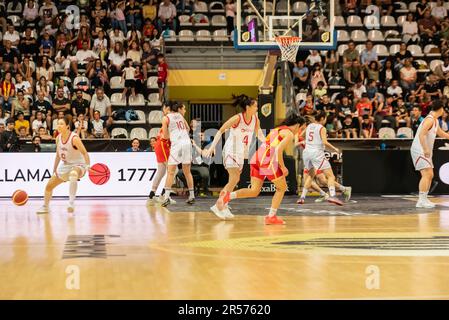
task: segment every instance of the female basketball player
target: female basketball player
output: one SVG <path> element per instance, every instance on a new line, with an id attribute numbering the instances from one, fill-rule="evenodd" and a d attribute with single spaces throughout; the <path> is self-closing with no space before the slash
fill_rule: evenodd
<path id="1" fill-rule="evenodd" d="M 222 211 L 231 199 L 258 197 L 266 177 L 276 186 L 276 191 L 272 199 L 271 207 L 269 213 L 265 218 L 265 224 L 286 224 L 283 220 L 276 215 L 278 209 L 282 201 L 284 194 L 287 189 L 286 177 L 288 174 L 288 170 L 285 166 L 283 157 L 283 153 L 286 148 L 293 140 L 295 135 L 305 124 L 305 118 L 296 115 L 292 115 L 283 121 L 280 126 L 272 130 L 266 138 L 265 142 L 257 151 L 251 159 L 251 188 L 240 189 L 234 192 L 226 192 L 221 194 L 217 202 L 217 208 Z"/>
<path id="2" fill-rule="evenodd" d="M 265 138 L 260 129 L 260 124 L 257 115 L 258 108 L 257 104 L 257 100 L 250 98 L 245 95 L 235 96 L 234 106 L 238 106 L 244 111 L 235 115 L 225 122 L 216 135 L 210 148 L 205 153 L 205 157 L 211 157 L 215 151 L 215 147 L 221 140 L 221 135 L 230 129 L 230 133 L 223 149 L 223 163 L 225 168 L 228 172 L 229 176 L 228 182 L 223 189 L 220 194 L 233 191 L 240 179 L 240 174 L 244 164 L 244 159 L 248 157 L 249 150 L 254 132 L 257 132 L 259 138 L 263 141 Z M 210 208 L 212 212 L 216 214 L 221 219 L 232 218 L 234 217 L 227 206 L 223 212 L 218 209 L 216 204 Z"/>
<path id="3" fill-rule="evenodd" d="M 335 188 L 336 184 L 335 177 L 332 171 L 331 165 L 324 155 L 325 147 L 332 149 L 338 154 L 339 150 L 327 141 L 327 131 L 324 126 L 327 119 L 325 112 L 320 111 L 315 116 L 315 123 L 308 124 L 306 131 L 306 136 L 305 149 L 303 153 L 303 158 L 305 171 L 308 175 L 305 181 L 305 183 L 301 197 L 298 203 L 300 204 L 304 203 L 305 196 L 312 185 L 313 178 L 317 175 L 318 177 L 323 174 L 327 180 L 330 196 L 327 200 L 329 202 L 338 205 L 344 205 L 336 196 Z M 339 188 L 344 192 L 350 191 L 350 189 L 340 185 Z M 321 181 L 324 182 L 324 177 L 321 177 Z"/>
<path id="4" fill-rule="evenodd" d="M 189 204 L 195 203 L 193 177 L 191 173 L 192 151 L 192 146 L 189 134 L 189 126 L 184 117 L 186 110 L 186 106 L 175 101 L 171 106 L 171 113 L 169 113 L 163 118 L 162 125 L 162 135 L 164 139 L 170 140 L 171 144 L 170 154 L 168 160 L 167 176 L 164 191 L 165 193 L 160 206 L 167 207 L 170 203 L 171 186 L 173 185 L 176 169 L 179 164 L 182 164 L 183 173 L 186 179 L 189 191 L 189 197 L 186 202 Z"/>
<path id="5" fill-rule="evenodd" d="M 78 135 L 70 131 L 70 121 L 67 116 L 57 121 L 57 129 L 59 134 L 56 140 L 56 156 L 53 170 L 54 174 L 49 180 L 45 189 L 44 205 L 36 213 L 43 214 L 49 212 L 49 205 L 52 195 L 53 189 L 64 182 L 69 182 L 69 204 L 67 210 L 69 212 L 73 212 L 78 180 L 84 176 L 90 165 L 90 158 L 81 140 Z"/>
<path id="6" fill-rule="evenodd" d="M 157 136 L 157 141 L 154 150 L 156 155 L 158 166 L 157 170 L 152 186 L 148 201 L 147 200 L 147 205 L 154 205 L 154 200 L 155 194 L 157 190 L 162 179 L 166 173 L 167 169 L 167 164 L 170 152 L 170 141 L 163 138 L 162 127 Z M 171 112 L 171 108 L 169 104 L 163 104 L 162 111 L 164 116 Z M 172 204 L 176 203 L 173 199 L 171 203 Z"/>
<path id="7" fill-rule="evenodd" d="M 434 208 L 435 204 L 428 200 L 427 195 L 429 191 L 434 174 L 433 171 L 433 163 L 432 159 L 434 143 L 437 136 L 449 139 L 449 133 L 445 133 L 439 126 L 438 118 L 442 116 L 444 112 L 444 103 L 440 100 L 435 100 L 432 105 L 432 110 L 422 122 L 419 126 L 411 147 L 411 155 L 414 165 L 416 171 L 420 171 L 421 175 L 419 186 L 419 199 L 416 205 L 417 208 Z"/>
<path id="8" fill-rule="evenodd" d="M 304 187 L 300 199 L 296 202 L 299 204 L 304 204 L 307 193 L 311 188 L 314 189 L 320 193 L 320 197 L 315 202 L 329 201 L 334 203 L 334 199 L 322 190 L 314 180 L 316 178 L 321 184 L 330 185 L 325 172 L 324 174 L 324 168 L 327 168 L 331 171 L 327 174 L 334 178 L 334 187 L 336 187 L 343 192 L 346 202 L 350 200 L 352 191 L 352 187 L 346 187 L 336 182 L 329 163 L 325 158 L 324 149 L 325 144 L 321 145 L 322 152 L 316 151 L 316 147 L 320 148 L 319 142 L 313 147 L 313 139 L 318 140 L 314 142 L 322 141 L 321 134 L 326 135 L 326 130 L 323 125 L 326 121 L 326 116 L 324 112 L 320 112 L 313 117 L 309 117 L 307 129 L 303 132 L 303 136 L 307 138 L 304 140 L 305 149 L 303 153 L 304 169 Z M 306 158 L 315 157 L 320 160 L 321 168 L 309 168 L 306 165 Z M 311 130 L 319 130 L 319 134 L 316 134 L 317 138 L 312 138 L 316 133 L 310 133 L 309 126 Z M 309 173 L 311 169 L 316 169 L 317 170 L 312 172 L 312 177 Z M 310 127 L 311 124 L 315 124 L 314 128 Z M 329 190 L 332 194 L 332 190 L 330 187 Z M 334 146 L 327 144 L 332 148 Z M 310 147 L 307 149 L 307 144 Z M 311 151 L 315 149 L 315 152 Z M 326 141 L 327 143 L 327 136 Z"/>

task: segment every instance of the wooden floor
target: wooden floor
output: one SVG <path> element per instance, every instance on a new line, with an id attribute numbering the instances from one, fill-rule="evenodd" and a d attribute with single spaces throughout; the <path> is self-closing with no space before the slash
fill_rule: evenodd
<path id="1" fill-rule="evenodd" d="M 306 215 L 287 215 L 287 226 L 264 226 L 263 215 L 237 215 L 234 221 L 220 221 L 208 212 L 171 212 L 159 207 L 146 207 L 144 199 L 114 199 L 78 200 L 75 214 L 67 214 L 65 210 L 66 200 L 55 200 L 52 204 L 52 214 L 39 216 L 34 213 L 42 201 L 31 200 L 24 207 L 16 207 L 6 200 L 0 200 L 0 299 L 327 299 L 426 298 L 449 299 L 449 198 L 440 197 L 432 200 L 441 204 L 436 210 L 419 211 L 412 209 L 406 214 L 313 215 L 313 211 Z M 258 201 L 269 203 L 269 198 L 261 197 Z M 385 202 L 396 200 L 385 198 Z"/>

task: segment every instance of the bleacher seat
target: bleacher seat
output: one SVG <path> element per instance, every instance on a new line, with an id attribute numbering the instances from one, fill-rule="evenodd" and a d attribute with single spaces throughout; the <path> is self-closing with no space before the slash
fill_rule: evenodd
<path id="1" fill-rule="evenodd" d="M 355 42 L 366 42 L 367 40 L 367 36 L 364 30 L 355 30 L 351 32 L 351 39 Z"/>
<path id="2" fill-rule="evenodd" d="M 268 2 L 267 0 L 266 5 L 266 12 L 269 13 L 273 14 L 274 13 L 273 10 L 273 2 Z"/>
<path id="3" fill-rule="evenodd" d="M 164 35 L 164 41 L 169 42 L 175 42 L 176 40 L 176 35 L 175 31 L 171 30 L 165 30 Z"/>
<path id="4" fill-rule="evenodd" d="M 400 45 L 398 44 L 393 44 L 395 45 L 391 45 L 389 49 L 390 54 L 391 56 L 395 56 L 397 52 L 398 53 L 400 50 Z"/>
<path id="5" fill-rule="evenodd" d="M 79 76 L 75 78 L 73 82 L 73 88 L 75 89 L 78 85 L 80 83 L 87 83 L 87 86 L 90 87 L 90 82 L 88 78 L 84 76 Z"/>
<path id="6" fill-rule="evenodd" d="M 126 106 L 126 99 L 122 99 L 122 93 L 113 93 L 110 99 L 112 107 L 113 106 Z"/>
<path id="7" fill-rule="evenodd" d="M 370 30 L 373 29 L 379 29 L 380 27 L 380 22 L 377 16 L 373 15 L 369 15 L 364 17 L 363 24 L 365 27 L 365 28 Z"/>
<path id="8" fill-rule="evenodd" d="M 13 10 L 12 8 L 14 4 L 13 2 L 9 2 L 6 7 L 7 13 L 8 16 L 13 15 L 22 15 L 23 10 L 24 10 L 21 2 L 18 2 L 15 9 Z M 36 4 L 33 5 L 36 6 Z"/>
<path id="9" fill-rule="evenodd" d="M 408 49 L 414 57 L 423 57 L 424 55 L 422 51 L 421 46 L 415 45 L 410 45 L 407 47 L 407 51 Z"/>
<path id="10" fill-rule="evenodd" d="M 300 2 L 295 2 L 293 5 L 293 11 L 294 13 L 303 14 L 307 12 L 308 11 L 308 7 L 306 2 L 298 1 Z M 335 20 L 334 23 L 335 25 Z"/>
<path id="11" fill-rule="evenodd" d="M 360 16 L 352 15 L 347 18 L 347 26 L 350 27 L 355 27 L 360 28 L 358 27 L 363 27 L 363 25 Z"/>
<path id="12" fill-rule="evenodd" d="M 196 34 L 196 40 L 199 41 L 208 41 L 208 42 L 212 41 L 212 39 L 211 34 L 209 30 L 198 30 Z"/>
<path id="13" fill-rule="evenodd" d="M 432 60 L 430 63 L 430 69 L 433 73 L 435 71 L 436 67 L 440 65 L 441 64 L 443 64 L 443 61 L 438 59 L 434 59 L 436 60 Z"/>
<path id="14" fill-rule="evenodd" d="M 194 5 L 194 12 L 197 13 L 208 13 L 208 8 L 206 2 L 202 1 L 197 1 Z"/>
<path id="15" fill-rule="evenodd" d="M 430 72 L 429 66 L 425 60 L 417 59 L 415 61 L 419 66 L 423 66 L 424 67 L 419 67 L 417 68 L 417 72 L 422 73 L 426 73 Z"/>
<path id="16" fill-rule="evenodd" d="M 334 26 L 337 28 L 342 27 L 346 27 L 346 23 L 344 17 L 342 16 L 335 16 L 334 19 Z"/>
<path id="17" fill-rule="evenodd" d="M 161 104 L 160 100 L 159 99 L 159 93 L 150 93 L 148 97 L 148 106 L 160 106 Z"/>
<path id="18" fill-rule="evenodd" d="M 396 134 L 394 130 L 395 129 L 393 129 L 389 127 L 383 127 L 379 129 L 378 137 L 382 139 L 392 139 L 396 138 Z"/>
<path id="19" fill-rule="evenodd" d="M 283 13 L 287 13 L 287 8 L 288 6 L 287 2 L 288 1 L 283 0 L 279 1 L 276 5 L 276 11 L 283 14 Z"/>
<path id="20" fill-rule="evenodd" d="M 8 20 L 11 20 L 11 22 L 16 28 L 20 27 L 21 23 L 21 18 L 17 15 L 9 15 L 8 18 Z"/>
<path id="21" fill-rule="evenodd" d="M 145 106 L 145 100 L 143 94 L 136 94 L 136 95 L 135 99 L 131 94 L 129 97 L 129 105 L 132 106 Z"/>
<path id="22" fill-rule="evenodd" d="M 192 31 L 193 30 L 181 30 L 179 33 L 179 41 L 194 41 L 194 35 Z"/>
<path id="23" fill-rule="evenodd" d="M 178 17 L 179 21 L 181 27 L 187 26 L 191 26 L 193 25 L 191 21 L 190 20 L 190 16 L 186 15 L 181 15 Z"/>
<path id="24" fill-rule="evenodd" d="M 339 30 L 341 29 L 337 30 L 337 41 L 340 42 L 347 42 L 351 39 L 348 32 L 345 30 Z"/>
<path id="25" fill-rule="evenodd" d="M 199 22 L 194 22 L 194 25 L 197 26 L 208 26 L 210 25 L 209 18 L 206 16 L 204 17 L 205 21 Z"/>
<path id="26" fill-rule="evenodd" d="M 438 49 L 438 46 L 437 46 L 433 44 L 427 44 L 424 49 L 424 53 L 426 57 L 440 57 L 441 55 L 441 53 L 430 53 L 431 50 L 435 48 Z"/>
<path id="27" fill-rule="evenodd" d="M 382 28 L 383 27 L 397 27 L 397 24 L 394 17 L 392 16 L 382 16 L 381 21 Z"/>
<path id="28" fill-rule="evenodd" d="M 363 50 L 364 51 L 366 49 L 366 45 L 364 44 L 360 44 L 355 47 L 355 48 L 359 54 L 361 54 Z"/>
<path id="29" fill-rule="evenodd" d="M 134 139 L 136 138 L 140 140 L 146 140 L 148 135 L 146 129 L 144 128 L 139 127 L 137 128 L 133 128 L 130 133 L 129 137 L 130 139 Z"/>
<path id="30" fill-rule="evenodd" d="M 406 15 L 401 15 L 403 16 L 399 16 L 397 19 L 397 22 L 398 26 L 402 27 L 403 23 L 406 21 L 407 17 Z"/>
<path id="31" fill-rule="evenodd" d="M 342 44 L 340 45 L 339 45 L 337 50 L 339 55 L 339 56 L 343 56 L 344 51 L 347 49 L 348 49 L 348 45 L 346 44 Z"/>
<path id="32" fill-rule="evenodd" d="M 159 110 L 154 110 L 150 112 L 148 118 L 148 123 L 151 124 L 162 124 L 163 112 Z"/>
<path id="33" fill-rule="evenodd" d="M 221 29 L 223 30 L 215 30 L 213 33 L 213 40 L 216 41 L 229 41 L 229 38 L 227 34 L 227 30 L 225 29 Z"/>
<path id="34" fill-rule="evenodd" d="M 385 33 L 385 41 L 388 42 L 402 42 L 402 38 L 400 32 L 396 30 L 387 30 Z"/>
<path id="35" fill-rule="evenodd" d="M 158 87 L 158 82 L 157 84 L 158 77 L 156 76 L 152 76 L 154 77 L 149 77 L 147 81 L 147 88 L 152 89 L 157 89 Z"/>
<path id="36" fill-rule="evenodd" d="M 383 57 L 389 56 L 389 52 L 387 48 L 384 44 L 376 44 L 373 48 L 373 49 L 377 54 L 378 56 Z"/>
<path id="37" fill-rule="evenodd" d="M 144 124 L 146 123 L 145 114 L 142 110 L 135 110 L 136 114 L 137 114 L 139 119 L 137 120 L 129 121 L 129 122 L 125 120 L 114 120 L 113 124 Z"/>
<path id="38" fill-rule="evenodd" d="M 381 31 L 377 30 L 372 30 L 368 32 L 368 40 L 375 42 L 382 42 L 384 41 L 384 37 Z"/>
<path id="39" fill-rule="evenodd" d="M 119 89 L 123 89 L 124 87 L 124 82 L 122 77 L 120 76 L 113 76 L 110 81 L 110 85 L 112 90 Z"/>
<path id="40" fill-rule="evenodd" d="M 404 136 L 404 138 L 408 138 L 409 139 L 413 138 L 413 132 L 411 128 L 407 127 L 399 127 L 397 131 L 397 137 Z"/>
<path id="41" fill-rule="evenodd" d="M 126 129 L 125 128 L 121 128 L 120 127 L 112 129 L 111 133 L 111 137 L 114 138 L 120 135 L 124 135 L 127 139 L 128 137 L 128 133 Z"/>
<path id="42" fill-rule="evenodd" d="M 415 13 L 417 10 L 417 6 L 418 2 L 411 2 L 409 5 L 409 11 Z"/>
<path id="43" fill-rule="evenodd" d="M 214 15 L 211 20 L 211 25 L 214 26 L 219 26 L 226 27 L 227 25 L 226 17 L 223 15 Z"/>
<path id="44" fill-rule="evenodd" d="M 214 13 L 224 13 L 225 11 L 224 4 L 223 2 L 213 1 L 215 2 L 211 2 L 209 6 L 209 12 Z"/>
<path id="45" fill-rule="evenodd" d="M 399 1 L 394 4 L 398 6 L 398 7 L 399 8 L 394 11 L 398 14 L 405 14 L 409 12 L 409 10 L 406 3 L 401 1 Z"/>
<path id="46" fill-rule="evenodd" d="M 151 128 L 151 130 L 149 132 L 149 136 L 148 136 L 150 140 L 153 137 L 157 137 L 161 128 L 159 127 L 153 127 L 155 128 Z"/>

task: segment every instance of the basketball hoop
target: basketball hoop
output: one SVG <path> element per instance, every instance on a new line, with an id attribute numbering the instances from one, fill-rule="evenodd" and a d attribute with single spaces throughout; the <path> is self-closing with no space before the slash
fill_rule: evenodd
<path id="1" fill-rule="evenodd" d="M 276 42 L 278 45 L 281 51 L 281 57 L 282 61 L 287 61 L 296 62 L 296 56 L 302 39 L 301 37 L 293 36 L 277 36 L 279 37 L 275 37 Z"/>

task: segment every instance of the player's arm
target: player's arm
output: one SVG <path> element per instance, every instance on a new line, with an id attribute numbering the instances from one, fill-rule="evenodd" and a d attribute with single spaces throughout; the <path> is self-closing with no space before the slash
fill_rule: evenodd
<path id="1" fill-rule="evenodd" d="M 162 135 L 165 140 L 167 140 L 169 139 L 168 124 L 168 117 L 164 116 L 162 120 Z"/>
<path id="2" fill-rule="evenodd" d="M 90 166 L 90 158 L 86 149 L 80 138 L 77 136 L 76 135 L 73 139 L 73 144 L 76 149 L 80 151 L 84 158 L 85 162 L 85 163 L 89 168 Z"/>
<path id="3" fill-rule="evenodd" d="M 426 136 L 433 125 L 433 120 L 429 118 L 427 119 L 425 119 L 423 123 L 423 127 L 421 129 L 419 136 L 419 140 L 423 150 L 425 157 L 430 157 L 431 151 L 428 146 L 426 140 Z"/>
<path id="4" fill-rule="evenodd" d="M 283 153 L 287 146 L 292 142 L 294 138 L 294 134 L 289 130 L 283 130 L 279 133 L 283 138 L 282 140 L 276 148 L 276 155 L 278 164 L 282 171 L 285 177 L 286 176 L 288 175 L 288 170 L 285 166 L 283 157 Z"/>
<path id="5" fill-rule="evenodd" d="M 57 145 L 56 151 L 56 155 L 54 163 L 53 173 L 56 173 L 57 171 L 57 169 L 61 159 L 60 160 L 59 151 L 59 146 Z"/>
<path id="6" fill-rule="evenodd" d="M 261 141 L 263 143 L 265 142 L 266 138 L 260 126 L 260 121 L 257 116 L 256 119 L 256 129 L 255 127 L 257 134 L 257 136 L 260 142 Z"/>
<path id="7" fill-rule="evenodd" d="M 208 149 L 205 153 L 206 158 L 207 157 L 211 157 L 213 154 L 215 150 L 216 145 L 221 141 L 221 137 L 223 133 L 230 129 L 231 127 L 236 125 L 238 124 L 240 120 L 240 116 L 237 114 L 232 117 L 227 121 L 224 123 L 215 136 L 211 146 Z"/>
<path id="8" fill-rule="evenodd" d="M 320 135 L 324 145 L 329 148 L 333 150 L 338 153 L 339 153 L 339 149 L 334 146 L 330 143 L 328 142 L 327 137 L 327 131 L 323 126 L 320 131 Z"/>

